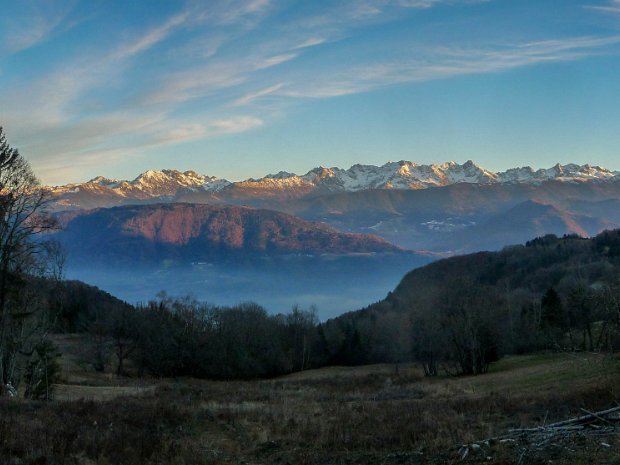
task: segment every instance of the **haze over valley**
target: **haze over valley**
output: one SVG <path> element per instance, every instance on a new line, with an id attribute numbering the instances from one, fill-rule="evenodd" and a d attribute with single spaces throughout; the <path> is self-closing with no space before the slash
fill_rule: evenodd
<path id="1" fill-rule="evenodd" d="M 349 169 L 317 168 L 302 176 L 284 173 L 234 183 L 216 177 L 172 170 L 148 171 L 129 181 L 96 178 L 83 184 L 50 187 L 52 206 L 64 230 L 57 236 L 68 252 L 68 275 L 97 285 L 131 302 L 146 301 L 160 291 L 187 293 L 217 304 L 232 304 L 252 299 L 278 312 L 296 305 L 317 306 L 323 319 L 383 298 L 406 271 L 441 257 L 483 250 L 496 250 L 546 234 L 591 236 L 620 226 L 620 173 L 592 165 L 556 165 L 548 169 L 514 168 L 497 174 L 469 162 L 425 166 L 403 161 L 379 166 L 355 165 Z"/>
<path id="2" fill-rule="evenodd" d="M 149 204 L 64 212 L 56 215 L 63 229 L 53 235 L 67 251 L 67 276 L 94 284 L 130 302 L 146 302 L 161 291 L 179 295 L 188 294 L 217 305 L 231 305 L 246 301 L 256 301 L 276 312 L 289 310 L 293 305 L 317 306 L 322 318 L 330 317 L 383 297 L 406 270 L 432 260 L 432 255 L 407 251 L 377 236 L 366 234 L 342 233 L 322 223 L 312 223 L 284 213 L 247 207 L 179 203 Z"/>

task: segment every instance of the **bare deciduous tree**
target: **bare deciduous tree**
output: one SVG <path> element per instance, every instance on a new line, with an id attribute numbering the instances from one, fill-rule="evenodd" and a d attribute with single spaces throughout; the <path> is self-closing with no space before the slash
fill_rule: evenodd
<path id="1" fill-rule="evenodd" d="M 28 285 L 30 276 L 58 276 L 62 260 L 54 260 L 53 256 L 59 256 L 59 248 L 50 247 L 43 241 L 37 239 L 38 235 L 54 227 L 54 221 L 46 212 L 47 195 L 27 162 L 16 149 L 10 147 L 0 126 L 0 387 L 0 393 L 18 385 L 21 377 L 20 367 L 34 352 L 36 347 L 43 339 L 50 322 L 50 317 L 45 306 Z"/>

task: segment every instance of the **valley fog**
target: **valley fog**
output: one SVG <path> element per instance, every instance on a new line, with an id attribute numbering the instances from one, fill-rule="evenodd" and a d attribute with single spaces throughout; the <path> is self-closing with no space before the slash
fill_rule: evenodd
<path id="1" fill-rule="evenodd" d="M 381 256 L 349 256 L 281 257 L 242 265 L 198 263 L 183 266 L 128 268 L 113 268 L 101 266 L 67 265 L 66 279 L 82 280 L 130 303 L 143 303 L 156 298 L 158 293 L 163 291 L 172 296 L 190 295 L 201 301 L 220 306 L 234 305 L 246 301 L 256 302 L 272 314 L 288 312 L 295 305 L 305 308 L 315 305 L 320 320 L 332 318 L 346 312 L 358 309 L 384 298 L 407 272 L 431 261 L 430 257 L 426 258 L 418 255 L 387 255 Z"/>

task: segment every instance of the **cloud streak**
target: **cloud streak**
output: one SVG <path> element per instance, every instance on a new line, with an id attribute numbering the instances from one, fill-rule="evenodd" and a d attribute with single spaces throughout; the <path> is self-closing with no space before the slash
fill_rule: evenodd
<path id="1" fill-rule="evenodd" d="M 236 117 L 211 121 L 207 123 L 191 123 L 181 124 L 169 130 L 164 131 L 155 137 L 153 143 L 157 145 L 163 145 L 181 143 L 190 141 L 201 140 L 206 138 L 229 134 L 235 134 L 248 131 L 259 127 L 263 125 L 263 121 L 259 118 L 252 116 L 236 116 Z"/>
<path id="2" fill-rule="evenodd" d="M 620 43 L 620 35 L 607 37 L 577 37 L 558 40 L 550 40 L 507 45 L 498 48 L 480 49 L 470 49 L 458 47 L 443 47 L 426 50 L 417 50 L 414 57 L 344 70 L 339 70 L 308 82 L 301 82 L 283 89 L 278 89 L 283 96 L 305 98 L 328 98 L 370 91 L 377 88 L 411 82 L 419 82 L 473 74 L 495 73 L 522 67 L 545 63 L 573 61 L 600 53 L 603 48 Z"/>
<path id="3" fill-rule="evenodd" d="M 620 14 L 620 0 L 609 0 L 606 5 L 586 6 L 588 9 L 600 11 L 605 13 Z"/>
<path id="4" fill-rule="evenodd" d="M 151 48 L 168 37 L 173 31 L 183 25 L 187 20 L 190 15 L 190 11 L 185 11 L 170 18 L 161 25 L 149 31 L 133 42 L 120 47 L 111 54 L 108 59 L 113 60 L 122 60 L 143 52 Z"/>
<path id="5" fill-rule="evenodd" d="M 301 49 L 308 48 L 320 45 L 326 42 L 327 40 L 326 38 L 320 37 L 310 37 L 298 45 L 293 48 L 296 49 Z"/>
<path id="6" fill-rule="evenodd" d="M 245 95 L 235 100 L 233 103 L 234 106 L 242 106 L 247 105 L 258 99 L 262 98 L 266 96 L 275 94 L 284 87 L 285 83 L 278 83 L 274 85 Z"/>
<path id="7" fill-rule="evenodd" d="M 288 61 L 295 59 L 299 55 L 296 53 L 288 53 L 284 54 L 268 57 L 259 61 L 256 65 L 256 69 L 263 69 L 268 68 L 279 65 Z"/>
<path id="8" fill-rule="evenodd" d="M 264 124 L 263 120 L 255 116 L 245 115 L 212 120 L 200 123 L 189 121 L 176 120 L 163 114 L 150 116 L 120 114 L 114 116 L 82 122 L 42 134 L 23 148 L 31 152 L 46 150 L 49 154 L 45 158 L 34 160 L 41 174 L 53 184 L 63 183 L 63 178 L 95 165 L 101 169 L 125 160 L 140 156 L 146 150 L 249 131 L 258 128 Z M 52 145 L 48 144 L 50 140 L 55 141 Z"/>
<path id="9" fill-rule="evenodd" d="M 4 17 L 0 22 L 0 37 L 3 43 L 0 47 L 5 53 L 14 54 L 29 49 L 47 41 L 63 24 L 72 10 L 73 2 L 61 1 L 56 2 L 46 1 L 36 2 L 26 0 L 17 3 L 17 10 L 10 15 L 4 12 Z"/>

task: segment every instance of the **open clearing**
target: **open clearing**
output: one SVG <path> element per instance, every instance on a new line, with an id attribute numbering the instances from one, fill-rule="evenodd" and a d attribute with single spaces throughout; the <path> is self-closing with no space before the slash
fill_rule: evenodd
<path id="1" fill-rule="evenodd" d="M 510 356 L 493 365 L 490 373 L 482 376 L 425 378 L 415 365 L 379 365 L 352 368 L 334 367 L 298 373 L 272 380 L 228 381 L 118 379 L 113 376 L 83 371 L 72 355 L 64 356 L 65 384 L 58 386 L 57 401 L 48 403 L 0 400 L 0 458 L 11 464 L 40 463 L 123 463 L 202 464 L 206 463 L 299 464 L 347 464 L 462 463 L 457 452 L 460 445 L 496 435 L 511 428 L 536 426 L 580 414 L 580 408 L 599 410 L 615 405 L 620 395 L 620 362 L 616 357 L 587 353 Z M 524 456 L 521 463 L 588 464 L 594 463 L 619 464 L 614 457 L 620 456 L 620 437 L 605 438 L 606 447 L 597 439 L 579 440 L 574 446 Z M 510 447 L 495 447 L 467 458 L 467 463 L 516 463 L 519 453 Z"/>

